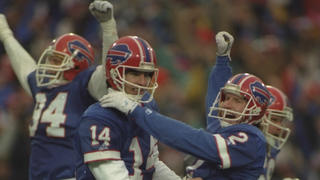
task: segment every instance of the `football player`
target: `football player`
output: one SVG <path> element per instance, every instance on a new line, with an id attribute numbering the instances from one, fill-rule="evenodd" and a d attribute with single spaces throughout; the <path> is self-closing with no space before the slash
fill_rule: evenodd
<path id="1" fill-rule="evenodd" d="M 168 180 L 181 179 L 177 175 L 166 166 L 163 162 L 159 160 L 158 153 L 157 140 L 146 131 L 135 124 L 135 122 L 130 120 L 121 112 L 113 108 L 103 108 L 99 103 L 95 103 L 88 108 L 83 115 L 78 131 L 77 138 L 78 151 L 79 155 L 77 166 L 77 179 L 130 180 L 157 180 L 164 179 Z M 157 82 L 158 72 L 155 53 L 149 43 L 141 38 L 136 36 L 125 36 L 114 42 L 107 53 L 106 72 L 107 82 L 111 92 L 119 92 L 136 103 L 151 109 L 157 112 L 157 108 L 153 98 L 153 94 L 158 85 Z M 131 106 L 129 104 L 124 106 Z"/>
<path id="2" fill-rule="evenodd" d="M 73 143 L 74 135 L 82 114 L 88 106 L 94 102 L 106 93 L 106 84 L 97 82 L 105 82 L 105 72 L 103 66 L 91 66 L 94 62 L 94 55 L 93 48 L 90 43 L 80 36 L 72 33 L 62 35 L 53 41 L 43 53 L 36 64 L 32 57 L 28 54 L 14 37 L 12 32 L 8 25 L 4 15 L 0 13 L 0 39 L 3 43 L 10 60 L 15 73 L 22 87 L 33 97 L 35 106 L 29 130 L 31 141 L 31 151 L 29 163 L 29 179 L 75 179 L 76 159 Z M 113 5 L 106 1 L 94 1 L 89 8 L 93 15 L 98 19 L 103 30 L 103 49 L 106 49 L 117 39 L 116 26 L 113 16 Z"/>
<path id="3" fill-rule="evenodd" d="M 267 154 L 264 167 L 264 173 L 260 176 L 259 180 L 271 180 L 272 176 L 275 166 L 276 157 L 287 140 L 289 136 L 291 131 L 288 126 L 293 120 L 293 116 L 292 109 L 285 94 L 277 88 L 269 85 L 266 85 L 267 88 L 271 95 L 270 102 L 268 108 L 264 117 L 263 116 L 262 128 L 268 144 L 267 150 Z"/>
<path id="4" fill-rule="evenodd" d="M 290 133 L 290 129 L 286 128 L 287 122 L 292 121 L 292 111 L 288 104 L 285 94 L 275 87 L 270 86 L 266 86 L 271 96 L 268 108 L 261 124 L 260 130 L 262 129 L 268 144 L 266 157 L 264 166 L 264 170 L 259 179 L 271 179 L 275 164 L 275 159 L 281 148 L 286 141 Z M 218 130 L 224 124 L 220 124 L 215 114 L 217 111 L 212 111 L 214 108 L 210 102 L 214 101 L 219 92 L 220 89 L 227 80 L 228 78 L 232 76 L 232 70 L 229 64 L 230 60 L 230 52 L 234 39 L 228 32 L 220 32 L 216 35 L 217 51 L 217 57 L 216 64 L 213 68 L 209 76 L 207 93 L 206 98 L 207 125 L 207 130 L 212 133 Z M 197 162 L 192 166 L 187 167 L 187 172 L 189 176 L 198 177 L 204 177 L 202 176 L 211 170 L 198 162 Z"/>

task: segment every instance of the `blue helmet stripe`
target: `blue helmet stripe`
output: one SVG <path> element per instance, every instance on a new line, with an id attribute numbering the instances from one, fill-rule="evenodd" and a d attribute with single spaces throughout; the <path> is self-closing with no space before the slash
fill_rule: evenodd
<path id="1" fill-rule="evenodd" d="M 145 44 L 147 43 L 140 38 L 137 38 L 137 39 L 142 45 L 146 56 L 145 60 L 147 61 L 145 62 L 151 62 L 151 55 L 148 49 L 148 44 Z"/>
<path id="2" fill-rule="evenodd" d="M 232 82 L 234 84 L 238 84 L 241 79 L 245 76 L 245 74 L 241 74 L 236 77 L 235 78 Z"/>

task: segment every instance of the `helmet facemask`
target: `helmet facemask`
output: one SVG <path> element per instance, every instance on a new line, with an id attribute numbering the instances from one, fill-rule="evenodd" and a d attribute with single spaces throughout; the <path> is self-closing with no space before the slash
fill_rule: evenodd
<path id="1" fill-rule="evenodd" d="M 55 86 L 63 84 L 67 82 L 68 81 L 64 79 L 63 75 L 64 71 L 66 71 L 73 68 L 74 64 L 72 60 L 77 54 L 79 50 L 75 50 L 71 56 L 65 53 L 54 50 L 51 45 L 50 47 L 45 50 L 42 54 L 39 60 L 37 65 L 36 74 L 37 86 L 41 87 L 46 86 Z"/>
<path id="2" fill-rule="evenodd" d="M 292 112 L 291 108 L 287 107 L 286 106 L 285 110 L 280 110 L 268 109 L 264 117 L 263 118 L 263 124 L 262 122 L 263 127 L 263 131 L 266 137 L 266 139 L 269 145 L 270 145 L 274 148 L 280 150 L 283 146 L 287 140 L 291 132 L 292 131 L 288 128 L 286 123 L 291 122 L 293 118 Z"/>
<path id="3" fill-rule="evenodd" d="M 153 98 L 154 93 L 156 89 L 158 86 L 157 81 L 158 73 L 158 69 L 154 68 L 154 64 L 153 63 L 149 63 L 143 62 L 139 67 L 135 67 L 126 65 L 120 65 L 110 71 L 110 75 L 113 80 L 114 84 L 117 86 L 118 90 L 122 91 L 128 98 L 134 101 L 141 103 L 146 103 L 150 102 Z M 141 72 L 146 74 L 150 74 L 150 79 L 146 86 L 139 85 L 128 81 L 126 77 L 127 73 L 132 71 L 137 72 Z M 126 87 L 134 90 L 134 94 L 126 92 Z M 147 92 L 148 92 L 150 96 L 148 97 L 144 97 Z"/>

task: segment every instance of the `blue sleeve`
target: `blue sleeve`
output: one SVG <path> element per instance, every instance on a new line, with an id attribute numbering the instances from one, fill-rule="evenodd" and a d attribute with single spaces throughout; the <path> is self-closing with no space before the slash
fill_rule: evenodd
<path id="1" fill-rule="evenodd" d="M 183 152 L 205 159 L 212 157 L 213 161 L 216 161 L 218 157 L 216 156 L 217 152 L 213 139 L 211 134 L 203 130 L 199 130 L 185 124 L 179 121 L 174 120 L 168 117 L 162 115 L 145 107 L 137 106 L 134 110 L 129 116 L 129 119 L 133 118 L 138 125 L 150 134 L 160 141 L 166 144 Z"/>
<path id="2" fill-rule="evenodd" d="M 220 90 L 225 84 L 227 81 L 232 75 L 232 69 L 229 65 L 229 60 L 228 56 L 217 56 L 216 63 L 216 64 L 212 69 L 209 76 L 208 80 L 208 84 L 206 98 L 206 108 L 207 126 L 207 130 L 212 133 L 216 131 L 216 130 L 220 128 L 220 125 L 219 120 L 208 116 L 208 114 L 210 110 L 210 108 L 215 100 Z"/>
<path id="3" fill-rule="evenodd" d="M 261 140 L 261 137 L 257 136 L 253 133 L 240 132 L 235 128 L 236 130 L 215 134 L 211 134 L 203 130 L 196 129 L 181 122 L 162 115 L 147 108 L 137 106 L 129 116 L 135 120 L 138 125 L 161 142 L 178 150 L 192 155 L 196 157 L 210 162 L 217 165 L 220 168 L 226 168 L 243 166 L 243 165 L 254 162 L 257 158 L 261 159 L 259 166 L 263 167 L 265 152 L 265 141 Z"/>

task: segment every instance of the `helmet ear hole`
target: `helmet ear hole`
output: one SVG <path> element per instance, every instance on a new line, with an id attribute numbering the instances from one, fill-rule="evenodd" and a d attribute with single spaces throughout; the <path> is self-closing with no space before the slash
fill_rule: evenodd
<path id="1" fill-rule="evenodd" d="M 117 71 L 116 73 L 115 69 L 112 69 L 110 72 L 111 78 L 114 79 L 117 77 Z"/>
<path id="2" fill-rule="evenodd" d="M 118 67 L 117 69 L 110 69 L 110 70 L 107 74 L 107 81 L 109 85 L 111 85 L 112 88 L 117 90 L 121 90 L 123 88 L 122 77 L 121 75 L 120 77 L 120 72 L 118 71 Z"/>

